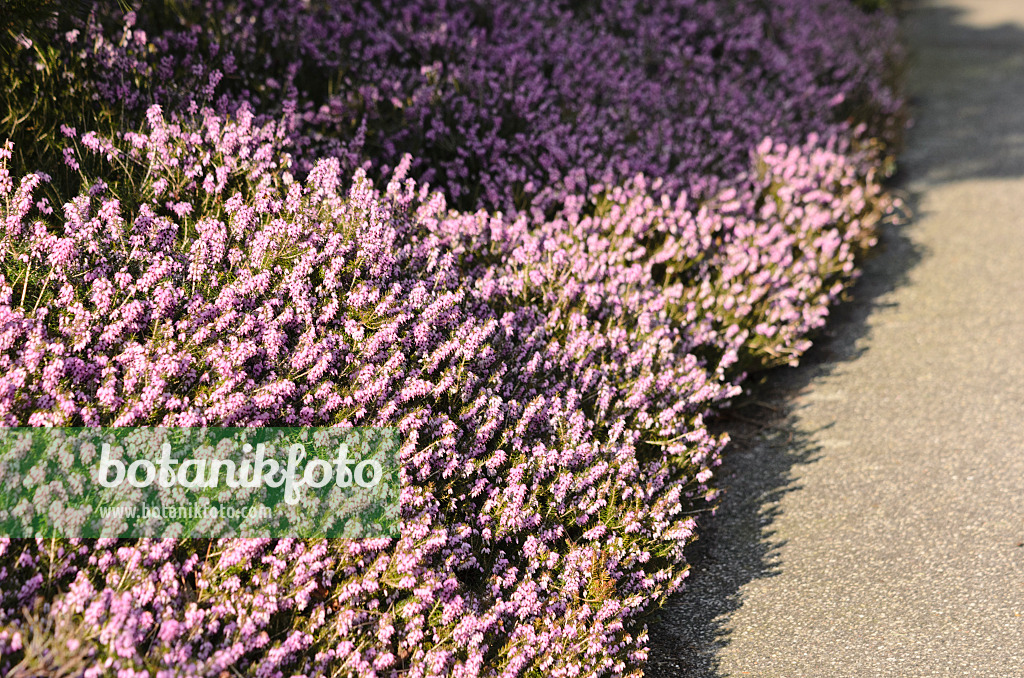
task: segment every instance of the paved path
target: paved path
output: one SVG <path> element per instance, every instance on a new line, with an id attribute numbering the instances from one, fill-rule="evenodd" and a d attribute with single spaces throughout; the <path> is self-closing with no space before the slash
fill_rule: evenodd
<path id="1" fill-rule="evenodd" d="M 919 0 L 904 20 L 913 58 L 909 79 L 918 119 L 901 162 L 916 216 L 910 226 L 884 233 L 880 254 L 870 261 L 854 302 L 841 309 L 824 343 L 803 368 L 772 376 L 785 410 L 776 434 L 739 444 L 730 463 L 729 495 L 699 551 L 691 588 L 669 605 L 652 633 L 653 655 L 648 676 L 865 677 L 1024 677 L 1024 0 Z"/>

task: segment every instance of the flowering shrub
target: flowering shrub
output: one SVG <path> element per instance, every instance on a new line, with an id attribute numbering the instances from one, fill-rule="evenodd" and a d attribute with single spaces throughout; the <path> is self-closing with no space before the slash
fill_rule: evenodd
<path id="1" fill-rule="evenodd" d="M 823 0 L 614 3 L 277 3 L 208 1 L 170 13 L 162 2 L 126 16 L 94 14 L 58 44 L 70 72 L 91 73 L 86 90 L 122 122 L 99 130 L 60 125 L 60 167 L 18 166 L 10 142 L 0 154 L 0 423 L 39 426 L 396 426 L 402 431 L 402 538 L 394 540 L 0 540 L 0 668 L 83 666 L 82 675 L 612 675 L 636 673 L 646 655 L 643 613 L 682 585 L 696 513 L 709 509 L 724 438 L 711 435 L 703 420 L 737 393 L 745 370 L 796 360 L 852 277 L 886 204 L 876 171 L 899 102 L 882 78 L 891 25 Z"/>
<path id="2" fill-rule="evenodd" d="M 850 115 L 872 124 L 873 132 L 889 139 L 897 132 L 900 103 L 885 75 L 892 71 L 891 26 L 884 17 L 865 17 L 852 4 L 813 0 L 785 0 L 773 3 L 682 0 L 528 3 L 514 1 L 441 3 L 400 0 L 358 3 L 283 1 L 194 0 L 174 14 L 165 2 L 146 3 L 119 25 L 111 16 L 93 15 L 86 26 L 63 33 L 64 71 L 72 67 L 91 82 L 97 98 L 137 121 L 152 102 L 174 111 L 205 102 L 223 115 L 247 104 L 259 117 L 293 113 L 297 124 L 290 135 L 298 170 L 307 171 L 318 157 L 338 156 L 347 174 L 369 162 L 383 178 L 407 152 L 413 156 L 412 174 L 442 190 L 453 206 L 470 211 L 483 207 L 510 212 L 527 207 L 549 207 L 594 183 L 621 183 L 639 173 L 663 179 L 663 193 L 714 194 L 718 181 L 748 170 L 749 152 L 767 136 L 796 144 L 815 131 L 824 139 L 842 132 Z"/>

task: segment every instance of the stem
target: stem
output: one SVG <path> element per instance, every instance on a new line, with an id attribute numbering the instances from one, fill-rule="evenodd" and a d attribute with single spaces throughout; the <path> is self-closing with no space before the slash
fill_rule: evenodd
<path id="1" fill-rule="evenodd" d="M 26 272 L 26 277 L 23 286 L 19 306 L 24 307 L 24 303 L 27 290 L 27 286 L 31 271 L 32 264 L 30 258 Z"/>
<path id="2" fill-rule="evenodd" d="M 50 272 L 49 272 L 37 297 L 37 300 L 32 310 L 32 314 L 34 315 L 40 303 L 44 293 L 51 279 L 53 274 L 54 268 L 51 268 Z M 24 298 L 24 291 L 23 293 L 23 300 Z M 27 282 L 27 276 L 26 278 L 26 284 Z"/>

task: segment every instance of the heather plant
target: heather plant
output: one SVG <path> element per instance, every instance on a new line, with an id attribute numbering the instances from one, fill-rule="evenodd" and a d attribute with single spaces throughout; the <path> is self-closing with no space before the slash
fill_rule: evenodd
<path id="1" fill-rule="evenodd" d="M 86 60 L 97 64 L 95 86 L 106 100 L 142 111 L 149 102 L 178 110 L 193 98 L 226 114 L 245 101 L 262 114 L 293 109 L 303 122 L 293 136 L 297 171 L 308 171 L 317 157 L 338 156 L 348 174 L 367 163 L 382 181 L 406 152 L 414 156 L 410 174 L 443 190 L 452 206 L 471 211 L 481 206 L 509 212 L 536 207 L 551 212 L 564 197 L 593 183 L 622 183 L 638 173 L 663 179 L 662 191 L 713 194 L 718 180 L 745 171 L 749 153 L 767 136 L 797 144 L 812 131 L 827 139 L 850 121 L 869 122 L 874 132 L 888 139 L 898 134 L 899 101 L 893 90 L 891 24 L 886 16 L 867 17 L 850 4 L 815 1 L 700 3 L 688 1 L 582 3 L 376 3 L 288 2 L 271 4 L 210 0 L 196 3 L 148 3 L 131 17 L 131 40 L 100 38 Z"/>
<path id="2" fill-rule="evenodd" d="M 79 22 L 79 41 L 64 36 L 9 67 L 22 73 L 49 57 L 71 67 L 69 100 L 105 113 L 62 121 L 39 153 L 18 122 L 0 153 L 0 421 L 4 426 L 395 426 L 401 433 L 401 538 L 355 540 L 269 539 L 0 540 L 0 669 L 31 672 L 66 657 L 86 675 L 480 675 L 635 675 L 646 657 L 644 614 L 683 584 L 697 516 L 715 502 L 714 474 L 727 438 L 711 434 L 704 421 L 738 392 L 746 371 L 796 361 L 849 283 L 888 206 L 879 169 L 901 102 L 884 78 L 890 23 L 843 5 L 809 0 L 774 3 L 665 1 L 661 3 L 357 3 L 153 3 L 127 14 L 99 8 Z M 56 478 L 37 497 L 70 495 L 69 478 Z"/>
<path id="3" fill-rule="evenodd" d="M 369 588 L 384 617 L 361 632 L 328 637 L 328 648 L 363 642 L 365 648 L 321 660 L 348 670 L 395 666 L 402 655 L 439 673 L 480 662 L 512 638 L 523 645 L 500 656 L 502 662 L 561 663 L 578 652 L 581 666 L 607 669 L 643 650 L 638 636 L 623 629 L 623 618 L 682 581 L 681 550 L 693 528 L 692 512 L 713 495 L 706 482 L 722 445 L 700 425 L 708 406 L 732 393 L 686 351 L 693 340 L 667 321 L 620 327 L 600 275 L 583 310 L 530 291 L 537 271 L 488 265 L 489 252 L 465 252 L 463 242 L 482 226 L 513 235 L 494 216 L 446 214 L 441 196 L 421 196 L 401 168 L 384 196 L 360 176 L 344 195 L 336 160 L 318 164 L 305 183 L 280 184 L 265 170 L 280 162 L 263 142 L 277 131 L 203 114 L 199 132 L 174 127 L 154 107 L 147 132 L 130 134 L 119 144 L 89 140 L 95 152 L 147 165 L 136 214 L 122 214 L 119 200 L 94 188 L 68 204 L 61 236 L 48 233 L 30 199 L 38 174 L 5 187 L 5 333 L 3 417 L 36 425 L 161 423 L 165 425 L 397 424 L 406 436 L 403 538 L 375 555 L 382 579 Z M 584 649 L 576 633 L 563 629 L 546 644 L 519 639 L 528 630 L 585 624 L 595 636 Z M 363 587 L 376 577 L 341 552 L 337 565 Z M 245 187 L 227 197 L 220 193 L 216 170 L 229 166 Z M 279 653 L 259 654 L 246 640 L 232 661 L 280 662 Z M 44 279 L 56 292 L 25 286 L 33 266 L 50 271 Z M 361 596 L 331 611 L 346 620 L 369 600 Z M 381 626 L 400 629 L 386 646 L 370 642 Z M 439 620 L 427 614 L 422 602 L 452 609 Z M 158 621 L 162 615 L 138 606 L 131 614 Z M 204 168 L 196 148 L 215 149 Z M 196 642 L 210 643 L 209 635 L 193 630 Z M 205 663 L 209 653 L 188 652 Z"/>

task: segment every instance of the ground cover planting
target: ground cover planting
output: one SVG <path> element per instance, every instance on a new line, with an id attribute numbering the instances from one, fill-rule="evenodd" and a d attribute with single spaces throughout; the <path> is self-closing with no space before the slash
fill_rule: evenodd
<path id="1" fill-rule="evenodd" d="M 353 541 L 288 539 L 0 539 L 0 668 L 94 676 L 513 676 L 636 675 L 646 656 L 645 614 L 682 585 L 697 516 L 715 505 L 714 476 L 726 439 L 709 433 L 704 421 L 737 394 L 748 371 L 796 361 L 851 281 L 891 203 L 880 185 L 901 121 L 892 20 L 829 0 L 605 2 L 279 2 L 206 0 L 21 12 L 6 45 L 0 157 L 0 421 L 5 426 L 395 426 L 402 432 L 402 537 Z M 35 476 L 17 477 L 11 459 L 0 465 L 0 481 L 41 483 L 30 511 L 54 511 L 77 492 L 57 457 Z"/>

